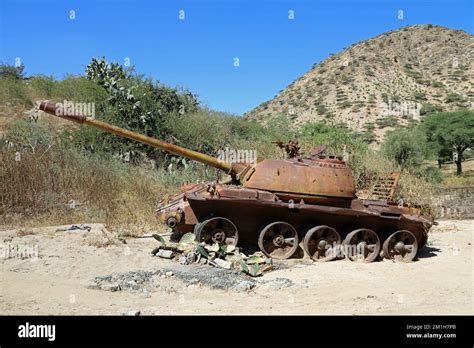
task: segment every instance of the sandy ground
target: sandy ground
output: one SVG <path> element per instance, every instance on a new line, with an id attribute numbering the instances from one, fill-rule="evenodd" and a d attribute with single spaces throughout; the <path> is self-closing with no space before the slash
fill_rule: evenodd
<path id="1" fill-rule="evenodd" d="M 385 260 L 368 264 L 354 263 L 344 260 L 322 263 L 298 260 L 286 261 L 288 267 L 266 273 L 259 281 L 269 281 L 267 285 L 260 285 L 249 291 L 241 291 L 212 289 L 203 284 L 191 285 L 174 276 L 166 278 L 158 277 L 160 286 L 148 293 L 124 291 L 108 291 L 88 288 L 94 277 L 114 273 L 140 270 L 155 271 L 178 264 L 174 261 L 151 257 L 150 250 L 158 243 L 152 239 L 128 239 L 127 243 L 98 248 L 90 245 L 91 236 L 100 235 L 101 224 L 94 224 L 91 232 L 76 231 L 56 232 L 57 227 L 21 230 L 0 230 L 1 255 L 0 264 L 0 314 L 119 314 L 139 312 L 143 315 L 192 314 L 437 314 L 473 314 L 473 221 L 443 221 L 433 229 L 428 244 L 416 262 L 405 264 Z M 276 278 L 286 278 L 292 286 L 280 288 L 268 285 Z M 11 254 L 11 245 L 23 248 L 25 259 Z M 38 257 L 27 257 L 37 251 Z"/>

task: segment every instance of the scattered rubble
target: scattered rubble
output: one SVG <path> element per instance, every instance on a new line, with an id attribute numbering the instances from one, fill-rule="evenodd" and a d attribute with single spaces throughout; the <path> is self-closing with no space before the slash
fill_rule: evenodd
<path id="1" fill-rule="evenodd" d="M 56 232 L 69 231 L 80 230 L 89 232 L 91 231 L 91 227 L 87 225 L 83 224 L 79 224 L 81 225 L 72 225 L 68 228 L 61 228 L 56 230 Z"/>
<path id="2" fill-rule="evenodd" d="M 173 256 L 173 251 L 169 250 L 159 250 L 156 255 L 156 256 L 167 259 L 171 259 Z"/>
<path id="3" fill-rule="evenodd" d="M 286 278 L 276 278 L 272 280 L 264 280 L 255 278 L 272 269 L 284 268 L 284 265 L 277 262 L 274 266 L 272 259 L 268 258 L 259 251 L 247 257 L 239 248 L 231 245 L 222 245 L 216 244 L 210 245 L 196 243 L 194 234 L 188 233 L 183 236 L 179 242 L 166 242 L 162 236 L 154 234 L 153 237 L 161 243 L 151 252 L 154 256 L 177 261 L 178 263 L 157 271 L 133 271 L 122 273 L 113 273 L 108 275 L 95 277 L 89 288 L 111 291 L 122 291 L 143 292 L 145 297 L 150 297 L 149 293 L 157 288 L 165 288 L 161 278 L 177 278 L 187 286 L 206 286 L 216 289 L 240 291 L 249 291 L 260 285 L 273 289 L 296 286 L 293 282 Z"/>
<path id="4" fill-rule="evenodd" d="M 157 234 L 153 234 L 153 237 L 161 244 L 152 250 L 152 255 L 168 259 L 174 259 L 182 265 L 197 263 L 204 265 L 206 264 L 227 270 L 237 269 L 253 277 L 261 276 L 264 272 L 274 269 L 272 259 L 268 258 L 260 251 L 248 256 L 241 252 L 240 248 L 230 245 L 220 245 L 216 243 L 209 245 L 202 243 L 195 242 L 195 235 L 192 233 L 185 233 L 178 242 L 166 242 L 163 237 Z"/>
<path id="5" fill-rule="evenodd" d="M 210 262 L 211 265 L 215 265 L 222 268 L 227 269 L 231 269 L 232 263 L 222 259 L 217 258 Z"/>
<path id="6" fill-rule="evenodd" d="M 174 265 L 163 270 L 164 271 L 172 271 L 176 277 L 184 282 L 187 286 L 194 285 L 204 285 L 214 289 L 220 289 L 225 290 L 229 289 L 237 291 L 247 291 L 255 288 L 258 284 L 258 282 L 239 271 L 234 269 L 229 270 L 218 267 L 210 267 L 206 265 L 199 265 L 197 264 L 190 267 L 183 265 Z"/>
<path id="7" fill-rule="evenodd" d="M 296 287 L 296 284 L 291 280 L 287 278 L 285 278 L 277 277 L 277 278 L 267 281 L 264 283 L 264 287 L 274 290 L 279 290 L 283 288 Z"/>
<path id="8" fill-rule="evenodd" d="M 155 278 L 159 277 L 160 271 L 155 272 L 138 270 L 140 271 L 133 271 L 122 273 L 113 273 L 108 275 L 95 277 L 92 281 L 93 283 L 88 287 L 92 289 L 97 289 L 115 292 L 124 290 L 133 291 L 150 291 L 154 288 L 156 288 L 156 283 Z"/>
<path id="9" fill-rule="evenodd" d="M 149 298 L 151 292 L 158 288 L 165 290 L 171 293 L 176 291 L 172 285 L 168 284 L 163 284 L 162 278 L 177 278 L 187 286 L 198 286 L 202 285 L 216 289 L 242 291 L 247 291 L 253 289 L 260 283 L 237 270 L 233 269 L 228 270 L 218 267 L 210 267 L 206 265 L 200 265 L 196 264 L 191 267 L 177 264 L 167 268 L 153 272 L 149 271 L 132 271 L 121 273 L 114 273 L 107 275 L 95 277 L 89 287 L 91 289 L 96 289 L 114 292 L 117 291 L 127 291 L 135 293 L 143 293 L 144 298 Z"/>

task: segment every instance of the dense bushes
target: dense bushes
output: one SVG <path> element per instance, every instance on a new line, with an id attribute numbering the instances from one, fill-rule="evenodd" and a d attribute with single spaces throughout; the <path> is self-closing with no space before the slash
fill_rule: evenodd
<path id="1" fill-rule="evenodd" d="M 33 106 L 29 92 L 28 86 L 24 82 L 24 81 L 7 78 L 0 78 L 0 103 L 3 105 L 17 105 L 30 107 Z"/>

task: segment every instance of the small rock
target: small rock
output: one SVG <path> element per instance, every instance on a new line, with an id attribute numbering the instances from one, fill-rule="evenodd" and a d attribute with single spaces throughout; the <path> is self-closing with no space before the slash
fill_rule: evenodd
<path id="1" fill-rule="evenodd" d="M 107 291 L 115 292 L 120 290 L 120 286 L 117 284 L 105 284 L 100 286 L 100 289 Z"/>
<path id="2" fill-rule="evenodd" d="M 175 274 L 171 271 L 167 271 L 165 274 L 166 277 L 171 277 Z"/>
<path id="3" fill-rule="evenodd" d="M 224 260 L 217 258 L 216 259 L 212 261 L 218 266 L 225 269 L 230 269 L 231 267 L 231 263 L 225 260 Z"/>
<path id="4" fill-rule="evenodd" d="M 187 254 L 186 253 L 186 257 L 187 261 L 188 264 L 193 263 L 197 261 L 197 256 L 195 252 L 191 252 Z"/>
<path id="5" fill-rule="evenodd" d="M 233 289 L 237 291 L 247 291 L 252 289 L 257 285 L 253 282 L 252 282 L 244 280 L 244 281 L 239 282 L 237 285 L 235 285 Z"/>
<path id="6" fill-rule="evenodd" d="M 179 257 L 179 263 L 183 265 L 187 265 L 189 263 L 187 257 L 183 256 Z"/>
<path id="7" fill-rule="evenodd" d="M 201 258 L 199 261 L 200 264 L 206 264 L 207 262 L 208 261 L 204 258 Z"/>
<path id="8" fill-rule="evenodd" d="M 122 315 L 127 316 L 138 316 L 142 313 L 138 310 L 129 310 L 131 311 L 123 312 Z"/>
<path id="9" fill-rule="evenodd" d="M 173 251 L 169 250 L 159 250 L 156 256 L 167 259 L 171 259 L 173 255 Z"/>
<path id="10" fill-rule="evenodd" d="M 291 280 L 287 278 L 283 278 L 277 277 L 277 278 L 264 282 L 264 286 L 269 288 L 273 290 L 279 290 L 283 288 L 289 288 L 295 286 L 294 282 Z"/>

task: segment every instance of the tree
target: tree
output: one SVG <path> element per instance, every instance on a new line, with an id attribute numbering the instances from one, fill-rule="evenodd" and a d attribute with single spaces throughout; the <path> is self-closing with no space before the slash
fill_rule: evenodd
<path id="1" fill-rule="evenodd" d="M 24 79 L 24 65 L 22 64 L 18 66 L 14 66 L 6 64 L 0 63 L 0 78 L 6 78 L 16 80 L 20 80 Z"/>
<path id="2" fill-rule="evenodd" d="M 85 77 L 102 88 L 106 95 L 104 102 L 97 105 L 97 116 L 109 123 L 156 138 L 168 140 L 169 133 L 165 127 L 166 119 L 174 114 L 183 115 L 198 111 L 198 101 L 196 96 L 189 92 L 165 86 L 153 80 L 134 73 L 132 69 L 124 69 L 120 64 L 107 62 L 105 58 L 93 59 L 87 67 Z M 82 130 L 82 136 L 76 137 L 78 142 L 85 148 L 90 149 L 90 144 L 96 145 L 93 151 L 109 152 L 128 157 L 132 163 L 138 163 L 146 157 L 150 159 L 157 159 L 164 155 L 156 149 L 146 145 L 110 134 L 101 132 L 95 129 Z"/>
<path id="3" fill-rule="evenodd" d="M 439 157 L 448 150 L 454 153 L 453 159 L 456 164 L 457 170 L 457 175 L 462 174 L 462 160 L 464 151 L 473 146 L 474 142 L 474 111 L 462 110 L 461 111 L 437 113 L 426 117 L 423 122 L 423 127 L 425 131 L 428 141 L 437 146 Z"/>
<path id="4" fill-rule="evenodd" d="M 389 158 L 394 160 L 403 169 L 407 167 L 419 167 L 425 158 L 429 156 L 429 152 L 425 135 L 418 130 L 398 129 L 387 134 L 387 136 L 381 148 L 382 152 Z"/>

